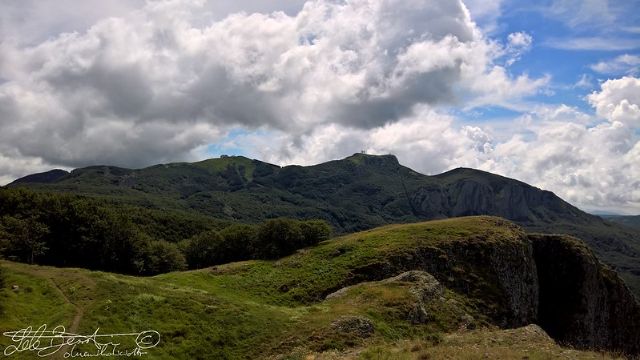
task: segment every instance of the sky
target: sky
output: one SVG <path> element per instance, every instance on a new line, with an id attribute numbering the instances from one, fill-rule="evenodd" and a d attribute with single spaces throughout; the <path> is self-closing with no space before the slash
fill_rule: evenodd
<path id="1" fill-rule="evenodd" d="M 7 0 L 0 2 L 0 185 L 28 174 L 57 168 L 68 169 L 99 164 L 138 168 L 160 163 L 197 160 L 224 155 L 241 155 L 281 165 L 308 165 L 345 157 L 362 150 L 370 154 L 395 154 L 401 163 L 425 174 L 436 174 L 457 167 L 472 167 L 511 177 L 551 191 L 586 211 L 640 215 L 640 11 L 640 0 L 550 0 L 537 2 L 468 0 L 262 0 L 111 0 Z"/>

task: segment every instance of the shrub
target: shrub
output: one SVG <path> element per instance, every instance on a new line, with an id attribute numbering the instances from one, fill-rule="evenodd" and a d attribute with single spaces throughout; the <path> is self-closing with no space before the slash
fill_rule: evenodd
<path id="1" fill-rule="evenodd" d="M 148 275 L 152 275 L 174 271 L 184 270 L 187 267 L 185 258 L 178 248 L 176 244 L 161 240 L 159 241 L 150 241 L 145 244 L 138 258 L 139 269 L 138 270 L 141 274 Z"/>
<path id="2" fill-rule="evenodd" d="M 213 265 L 218 264 L 218 253 L 222 247 L 223 239 L 217 231 L 207 231 L 191 238 L 186 245 L 185 256 L 188 264 L 190 268 L 202 268 Z"/>
<path id="3" fill-rule="evenodd" d="M 220 260 L 227 262 L 245 260 L 253 258 L 256 251 L 255 247 L 258 233 L 255 226 L 243 224 L 234 224 L 222 230 L 220 233 L 223 239 L 222 245 L 219 251 Z"/>
<path id="4" fill-rule="evenodd" d="M 260 258 L 271 259 L 278 258 L 292 253 L 296 250 L 304 247 L 304 237 L 300 226 L 300 222 L 294 220 L 281 218 L 267 221 L 259 226 L 258 235 L 256 243 L 256 257 Z"/>
<path id="5" fill-rule="evenodd" d="M 300 222 L 300 227 L 304 240 L 304 246 L 310 246 L 315 245 L 322 241 L 330 239 L 331 233 L 331 227 L 326 221 L 322 220 L 309 220 Z"/>

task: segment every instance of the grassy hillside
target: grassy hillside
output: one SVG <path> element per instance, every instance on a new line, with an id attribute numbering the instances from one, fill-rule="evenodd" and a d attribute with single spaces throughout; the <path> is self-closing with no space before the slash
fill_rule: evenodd
<path id="1" fill-rule="evenodd" d="M 100 327 L 100 333 L 128 333 L 154 329 L 162 335 L 159 346 L 149 350 L 149 359 L 304 359 L 337 355 L 367 359 L 397 358 L 394 354 L 402 354 L 407 358 L 443 358 L 460 354 L 473 359 L 472 349 L 484 349 L 490 354 L 535 358 L 563 357 L 568 352 L 546 339 L 542 348 L 538 337 L 524 342 L 521 335 L 499 331 L 499 327 L 519 322 L 510 312 L 511 299 L 498 284 L 505 281 L 491 259 L 503 265 L 518 266 L 524 259 L 516 257 L 511 263 L 509 254 L 518 253 L 526 247 L 521 229 L 501 219 L 480 217 L 436 221 L 409 225 L 393 225 L 331 240 L 278 261 L 252 261 L 225 265 L 197 271 L 173 273 L 147 278 L 141 278 L 75 269 L 60 269 L 2 261 L 6 276 L 2 297 L 4 308 L 0 321 L 1 332 L 42 325 L 65 325 L 69 332 L 90 334 Z M 443 287 L 434 282 L 419 287 L 410 280 L 378 281 L 418 266 L 424 259 L 430 259 L 436 277 Z M 595 358 L 596 353 L 570 352 L 578 357 Z M 502 339 L 498 347 L 488 345 L 488 337 Z M 16 359 L 33 358 L 33 354 L 17 354 Z M 6 347 L 10 339 L 3 337 L 0 344 Z M 349 286 L 325 300 L 326 295 Z M 415 254 L 422 254 L 423 260 L 415 258 Z M 510 274 L 517 279 L 519 271 Z"/>
<path id="2" fill-rule="evenodd" d="M 354 360 L 358 359 L 373 360 L 413 360 L 436 359 L 458 359 L 463 360 L 486 359 L 530 359 L 534 360 L 551 359 L 623 359 L 615 354 L 581 351 L 569 348 L 564 348 L 558 345 L 535 324 L 525 327 L 507 330 L 494 330 L 484 329 L 446 334 L 435 343 L 423 340 L 407 340 L 361 348 L 351 349 L 343 351 L 329 351 L 308 356 L 304 359 L 323 360 Z"/>

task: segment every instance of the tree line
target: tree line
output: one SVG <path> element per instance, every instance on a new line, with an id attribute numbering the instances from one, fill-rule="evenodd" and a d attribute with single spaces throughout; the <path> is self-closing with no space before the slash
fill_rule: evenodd
<path id="1" fill-rule="evenodd" d="M 83 268 L 138 275 L 151 275 L 190 268 L 194 269 L 236 261 L 255 259 L 273 259 L 288 255 L 300 249 L 330 238 L 331 227 L 323 220 L 272 219 L 259 224 L 234 224 L 191 214 L 122 206 L 98 199 L 66 194 L 36 192 L 24 189 L 4 189 L 0 190 L 0 253 L 5 259 L 35 264 Z"/>

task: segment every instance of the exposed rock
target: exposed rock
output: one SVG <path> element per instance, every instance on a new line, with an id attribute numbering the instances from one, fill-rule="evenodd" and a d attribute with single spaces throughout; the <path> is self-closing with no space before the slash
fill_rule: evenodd
<path id="1" fill-rule="evenodd" d="M 425 305 L 432 301 L 439 301 L 444 300 L 444 288 L 436 278 L 430 274 L 423 271 L 414 271 L 406 272 L 396 276 L 377 282 L 378 283 L 388 284 L 401 282 L 402 283 L 411 283 L 410 292 L 413 296 L 415 301 L 412 309 L 407 315 L 407 320 L 414 324 L 423 324 L 428 322 L 434 318 L 426 310 Z M 333 299 L 340 298 L 346 295 L 350 290 L 356 286 L 361 286 L 368 283 L 362 283 L 357 285 L 345 287 L 337 291 L 326 296 L 326 299 Z"/>
<path id="2" fill-rule="evenodd" d="M 510 248 L 508 256 L 503 249 L 490 252 L 489 261 L 497 276 L 500 287 L 506 297 L 506 303 L 511 314 L 510 323 L 517 326 L 525 325 L 532 322 L 532 320 L 537 318 L 539 293 L 537 271 L 537 267 L 533 255 L 533 248 L 528 240 L 525 246 L 517 244 L 511 244 L 504 246 Z"/>
<path id="3" fill-rule="evenodd" d="M 553 341 L 552 339 L 539 325 L 535 324 L 531 324 L 527 326 L 519 329 L 519 331 L 524 333 L 527 334 L 527 337 L 539 339 L 545 339 L 543 340 Z"/>
<path id="4" fill-rule="evenodd" d="M 552 194 L 543 192 L 532 188 L 524 183 L 514 182 L 502 184 L 496 186 L 472 179 L 464 179 L 444 185 L 423 187 L 415 191 L 411 200 L 420 214 L 429 218 L 450 217 L 455 217 L 479 214 L 493 214 L 517 221 L 532 221 L 539 220 L 537 214 L 532 213 L 531 209 L 555 201 Z"/>
<path id="5" fill-rule="evenodd" d="M 331 324 L 331 328 L 336 331 L 347 334 L 354 335 L 360 338 L 367 338 L 373 335 L 375 329 L 372 322 L 368 319 L 364 317 L 356 316 L 347 316 L 338 319 Z"/>
<path id="6" fill-rule="evenodd" d="M 475 327 L 475 321 L 474 317 L 468 314 L 464 314 L 460 319 L 460 328 L 466 330 L 473 330 Z"/>
<path id="7" fill-rule="evenodd" d="M 436 246 L 417 248 L 353 270 L 348 285 L 369 281 L 399 281 L 415 283 L 411 290 L 416 297 L 416 305 L 407 317 L 413 323 L 424 323 L 429 321 L 427 302 L 442 297 L 443 285 L 472 299 L 481 299 L 475 306 L 495 324 L 506 329 L 537 323 L 560 343 L 578 348 L 617 351 L 633 354 L 640 353 L 640 306 L 618 275 L 599 262 L 591 250 L 579 240 L 565 236 L 543 235 L 527 235 L 523 234 L 512 241 L 494 242 L 490 239 L 469 239 L 459 242 L 445 242 Z M 472 328 L 475 320 L 461 318 L 461 327 Z M 348 289 L 342 289 L 328 297 L 341 297 Z M 506 221 L 504 226 L 514 226 Z"/>
<path id="8" fill-rule="evenodd" d="M 342 255 L 346 252 L 346 250 L 342 248 L 340 248 L 335 250 L 331 253 L 332 258 L 333 257 L 338 257 Z"/>
<path id="9" fill-rule="evenodd" d="M 577 239 L 560 235 L 531 235 L 534 247 L 534 255 L 537 262 L 540 287 L 540 301 L 538 323 L 555 339 L 562 344 L 567 344 L 580 348 L 589 348 L 613 350 L 633 354 L 640 354 L 640 306 L 618 275 L 600 263 L 590 249 Z"/>
<path id="10" fill-rule="evenodd" d="M 410 289 L 411 293 L 415 295 L 417 300 L 422 302 L 426 302 L 436 298 L 440 298 L 443 294 L 444 288 L 434 276 L 424 271 L 413 270 L 401 274 L 381 281 L 383 283 L 404 282 L 415 283 Z M 332 299 L 342 297 L 348 293 L 353 287 L 362 285 L 363 283 L 357 284 L 359 285 L 347 286 L 342 288 L 326 296 L 325 299 Z"/>
<path id="11" fill-rule="evenodd" d="M 496 324 L 505 327 L 519 327 L 535 322 L 538 308 L 538 289 L 536 265 L 533 258 L 533 249 L 530 241 L 523 232 L 512 241 L 501 242 L 499 246 L 490 239 L 474 238 L 458 242 L 454 241 L 442 243 L 436 247 L 413 248 L 404 253 L 389 257 L 384 261 L 370 264 L 353 270 L 348 284 L 344 286 L 365 282 L 386 279 L 409 270 L 421 270 L 433 275 L 440 283 L 451 289 L 474 298 L 482 298 L 481 311 L 494 320 Z M 517 232 L 519 228 L 505 220 L 500 226 L 511 226 Z"/>
<path id="12" fill-rule="evenodd" d="M 443 286 L 440 283 L 434 276 L 426 272 L 422 271 L 412 270 L 382 281 L 387 283 L 394 282 L 409 282 L 414 284 L 411 288 L 411 292 L 419 299 L 426 302 L 442 295 L 444 290 Z"/>
<path id="13" fill-rule="evenodd" d="M 410 322 L 415 325 L 418 324 L 423 324 L 427 323 L 434 318 L 428 313 L 423 304 L 419 303 L 416 303 L 413 308 L 408 314 L 407 319 Z"/>
<path id="14" fill-rule="evenodd" d="M 434 318 L 428 313 L 425 307 L 426 304 L 432 301 L 437 300 L 444 294 L 444 288 L 436 278 L 430 274 L 423 271 L 409 271 L 388 279 L 381 281 L 385 283 L 402 282 L 407 282 L 412 283 L 410 290 L 415 299 L 413 309 L 409 312 L 407 320 L 414 324 L 423 324 L 428 322 Z"/>
<path id="15" fill-rule="evenodd" d="M 342 288 L 332 293 L 331 293 L 325 297 L 326 300 L 338 298 L 340 298 L 347 294 L 347 292 L 354 286 L 348 286 L 343 288 Z"/>

